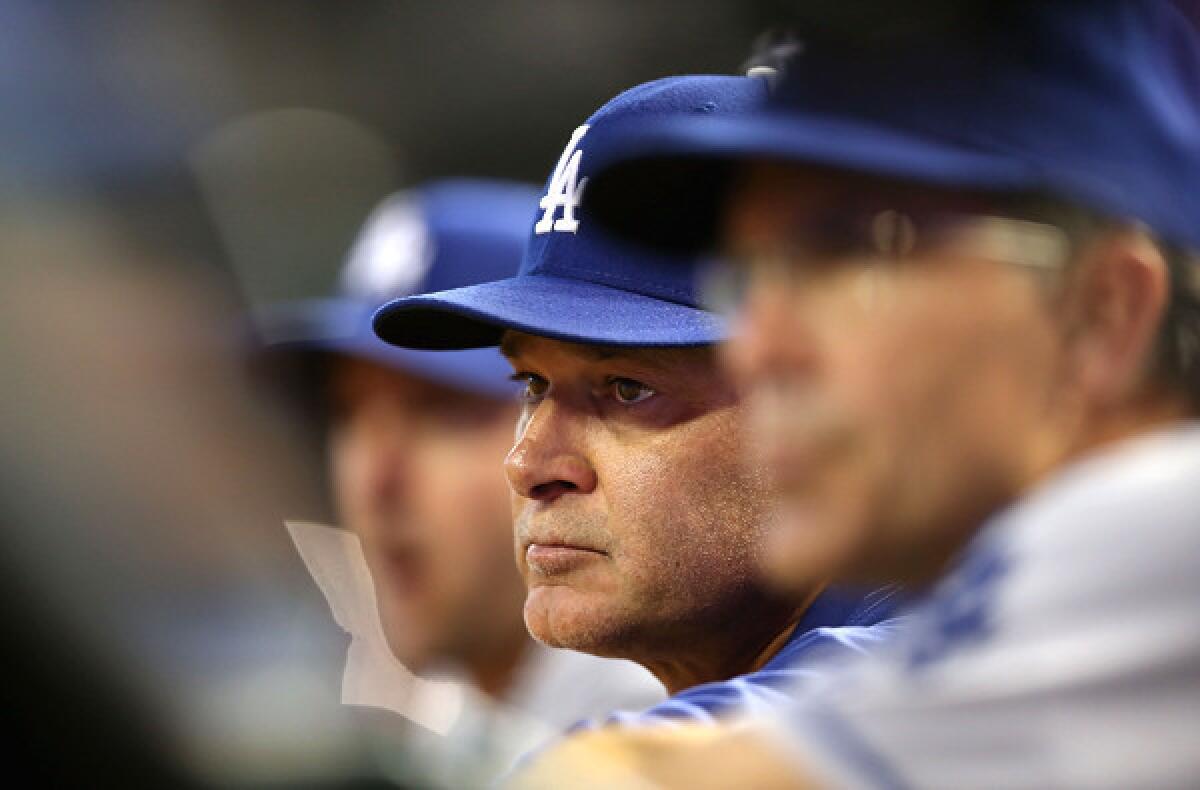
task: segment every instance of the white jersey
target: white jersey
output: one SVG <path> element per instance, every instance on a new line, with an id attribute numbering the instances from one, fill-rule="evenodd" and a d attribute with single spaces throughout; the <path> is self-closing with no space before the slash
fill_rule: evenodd
<path id="1" fill-rule="evenodd" d="M 835 787 L 992 788 L 1200 788 L 1200 425 L 1193 423 L 1175 431 L 1126 442 L 1072 466 L 992 521 L 970 546 L 961 563 L 914 612 L 906 632 L 886 655 L 865 661 L 798 706 L 775 730 L 815 776 Z"/>

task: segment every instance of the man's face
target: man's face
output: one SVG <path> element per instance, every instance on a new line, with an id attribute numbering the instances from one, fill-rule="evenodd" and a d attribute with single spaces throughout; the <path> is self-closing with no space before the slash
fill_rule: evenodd
<path id="1" fill-rule="evenodd" d="M 526 388 L 516 443 L 505 462 L 512 490 L 517 562 L 528 588 L 524 618 L 531 633 L 545 643 L 619 658 L 679 651 L 689 638 L 719 628 L 758 595 L 754 558 L 764 506 L 762 477 L 744 461 L 742 408 L 732 385 L 715 363 L 711 349 L 618 349 L 572 344 L 509 331 L 502 347 Z"/>
<path id="2" fill-rule="evenodd" d="M 385 633 L 395 655 L 413 670 L 441 660 L 466 660 L 524 632 L 519 618 L 523 591 L 509 555 L 510 537 L 507 490 L 500 464 L 511 442 L 516 407 L 511 403 L 457 391 L 363 360 L 341 357 L 330 366 L 330 465 L 336 503 L 345 525 L 360 536 L 375 584 Z"/>
<path id="3" fill-rule="evenodd" d="M 1027 265 L 1018 265 L 1022 247 L 1013 237 L 1031 229 L 1017 224 L 991 236 L 962 218 L 986 208 L 967 197 L 839 175 L 764 165 L 753 172 L 731 206 L 726 229 L 731 253 L 743 260 L 749 284 L 728 359 L 750 388 L 754 448 L 770 469 L 778 502 L 766 556 L 773 575 L 785 582 L 831 567 L 863 580 L 922 580 L 932 577 L 984 516 L 1009 500 L 1042 470 L 1055 450 L 1050 424 L 1070 420 L 1071 407 L 1059 383 L 1063 346 L 1048 308 L 1049 292 Z M 890 256 L 865 251 L 882 247 Z"/>

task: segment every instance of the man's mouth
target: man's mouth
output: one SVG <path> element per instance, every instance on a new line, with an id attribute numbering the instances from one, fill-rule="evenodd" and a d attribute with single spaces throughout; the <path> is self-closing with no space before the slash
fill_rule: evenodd
<path id="1" fill-rule="evenodd" d="M 530 542 L 525 549 L 526 562 L 530 570 L 542 576 L 553 576 L 567 573 L 608 556 L 606 552 L 589 547 L 550 540 L 543 542 Z"/>

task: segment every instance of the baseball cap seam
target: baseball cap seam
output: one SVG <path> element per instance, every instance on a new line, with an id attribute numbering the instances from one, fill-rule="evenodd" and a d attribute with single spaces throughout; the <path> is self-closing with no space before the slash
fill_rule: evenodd
<path id="1" fill-rule="evenodd" d="M 526 276 L 559 277 L 608 287 L 663 302 L 701 309 L 695 305 L 692 295 L 686 291 L 656 282 L 647 283 L 652 287 L 676 297 L 676 299 L 662 299 L 655 294 L 647 293 L 642 290 L 625 288 L 605 281 L 613 280 L 630 284 L 646 284 L 647 280 L 614 272 L 574 267 L 565 267 L 559 272 L 550 272 L 543 270 L 539 272 L 529 272 Z M 592 276 L 600 279 L 587 279 L 568 276 L 573 273 Z"/>

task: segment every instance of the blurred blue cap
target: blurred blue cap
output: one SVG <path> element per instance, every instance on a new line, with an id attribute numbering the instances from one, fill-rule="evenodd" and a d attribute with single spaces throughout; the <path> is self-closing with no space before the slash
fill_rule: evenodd
<path id="1" fill-rule="evenodd" d="M 809 46 L 788 65 L 768 104 L 740 117 L 666 117 L 628 126 L 591 150 L 593 174 L 582 209 L 619 236 L 681 253 L 714 247 L 724 198 L 738 171 L 736 165 L 749 159 L 790 161 L 971 190 L 1049 193 L 1112 217 L 1139 220 L 1164 238 L 1186 247 L 1200 245 L 1200 59 L 1196 23 L 1169 0 L 1010 0 L 991 4 L 974 26 L 903 45 L 869 47 Z"/>
<path id="2" fill-rule="evenodd" d="M 371 320 L 376 307 L 391 299 L 408 294 L 464 286 L 511 276 L 521 261 L 530 220 L 538 202 L 538 192 L 533 186 L 499 181 L 454 179 L 432 183 L 387 197 L 370 215 L 353 246 L 342 271 L 338 296 L 330 299 L 272 305 L 255 316 L 269 352 L 319 352 L 343 354 L 366 359 L 456 388 L 485 395 L 508 396 L 514 391 L 508 364 L 493 348 L 443 353 L 398 348 L 383 342 L 372 331 Z"/>
<path id="3" fill-rule="evenodd" d="M 566 341 L 621 346 L 689 346 L 715 343 L 726 336 L 724 321 L 699 307 L 693 283 L 680 261 L 614 242 L 579 206 L 593 172 L 593 150 L 613 146 L 612 132 L 675 116 L 742 114 L 766 100 L 765 81 L 746 77 L 686 76 L 662 79 L 633 88 L 614 98 L 576 129 L 549 178 L 537 211 L 525 223 L 530 240 L 517 275 L 498 281 L 402 298 L 385 305 L 375 316 L 375 331 L 391 344 L 424 349 L 460 349 L 496 345 L 506 328 Z"/>

